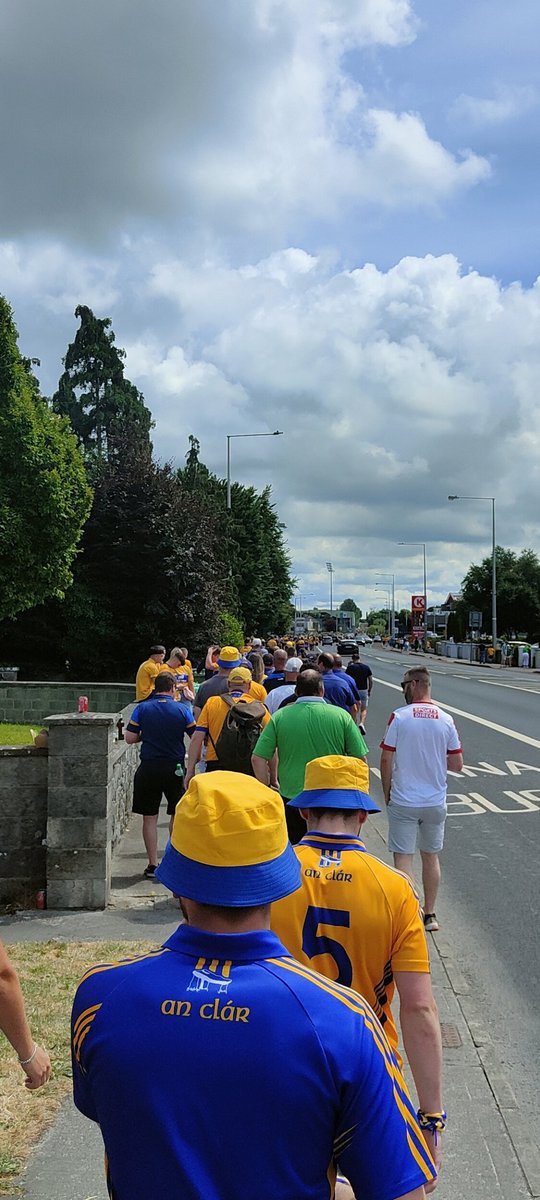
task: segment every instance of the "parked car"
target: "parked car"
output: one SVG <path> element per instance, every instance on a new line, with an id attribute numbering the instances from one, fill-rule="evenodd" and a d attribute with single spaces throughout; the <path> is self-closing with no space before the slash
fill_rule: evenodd
<path id="1" fill-rule="evenodd" d="M 321 639 L 321 643 L 323 646 L 328 645 L 333 645 L 334 639 L 332 635 L 323 635 Z"/>
<path id="2" fill-rule="evenodd" d="M 350 655 L 358 651 L 358 647 L 355 641 L 346 640 L 338 642 L 337 647 L 337 653 L 340 654 Z"/>

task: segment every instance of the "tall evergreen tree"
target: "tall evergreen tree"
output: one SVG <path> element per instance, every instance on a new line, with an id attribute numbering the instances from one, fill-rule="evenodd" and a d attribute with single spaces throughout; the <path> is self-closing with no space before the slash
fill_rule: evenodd
<path id="1" fill-rule="evenodd" d="M 131 382 L 124 377 L 125 352 L 116 346 L 110 318 L 97 318 L 89 307 L 80 304 L 75 311 L 75 316 L 80 319 L 80 326 L 63 360 L 65 368 L 52 401 L 54 411 L 67 417 L 89 460 L 105 461 L 113 458 L 126 437 L 131 441 L 150 446 L 149 434 L 153 424 L 150 412 L 144 403 L 143 396 Z"/>
<path id="2" fill-rule="evenodd" d="M 12 312 L 6 300 L 0 296 L 0 619 L 13 616 L 51 596 L 61 596 L 72 581 L 71 565 L 91 501 L 82 456 L 67 422 L 51 412 L 42 398 L 29 361 L 20 354 Z"/>

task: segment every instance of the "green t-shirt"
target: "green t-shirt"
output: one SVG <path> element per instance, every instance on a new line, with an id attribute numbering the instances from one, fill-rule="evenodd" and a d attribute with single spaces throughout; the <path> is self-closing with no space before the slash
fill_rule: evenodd
<path id="1" fill-rule="evenodd" d="M 364 757 L 368 752 L 368 748 L 353 719 L 344 709 L 313 699 L 300 699 L 273 714 L 270 721 L 260 735 L 254 750 L 256 755 L 269 760 L 277 747 L 279 758 L 279 779 L 281 795 L 291 800 L 303 790 L 305 766 L 315 758 L 331 755 L 346 755 L 354 757 Z"/>

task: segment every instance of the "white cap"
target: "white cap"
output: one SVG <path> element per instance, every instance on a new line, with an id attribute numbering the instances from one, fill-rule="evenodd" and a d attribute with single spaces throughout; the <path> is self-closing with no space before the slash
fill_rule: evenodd
<path id="1" fill-rule="evenodd" d="M 262 643 L 261 639 L 257 638 L 253 638 L 252 641 L 252 647 L 261 647 Z"/>
<path id="2" fill-rule="evenodd" d="M 298 657 L 293 657 L 288 659 L 285 665 L 284 670 L 286 673 L 291 672 L 299 672 L 302 666 L 302 659 Z"/>

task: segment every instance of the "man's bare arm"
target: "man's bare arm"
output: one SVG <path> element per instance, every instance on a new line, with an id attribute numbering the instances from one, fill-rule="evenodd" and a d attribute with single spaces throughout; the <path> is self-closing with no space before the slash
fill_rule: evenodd
<path id="1" fill-rule="evenodd" d="M 447 753 L 447 770 L 458 773 L 462 771 L 464 763 L 463 753 Z"/>
<path id="2" fill-rule="evenodd" d="M 394 759 L 395 751 L 383 749 L 381 753 L 380 763 L 381 781 L 386 805 L 388 805 L 390 799 L 391 783 Z"/>
<path id="3" fill-rule="evenodd" d="M 200 759 L 205 737 L 205 732 L 196 730 L 192 734 L 189 748 L 186 774 L 185 779 L 185 786 L 187 787 L 195 771 L 195 767 Z"/>
<path id="4" fill-rule="evenodd" d="M 272 760 L 269 760 L 253 753 L 251 761 L 255 776 L 260 782 L 269 786 L 270 784 L 270 764 Z"/>
<path id="5" fill-rule="evenodd" d="M 431 977 L 428 973 L 406 972 L 395 971 L 395 980 L 400 1000 L 400 1023 L 403 1043 L 417 1091 L 419 1108 L 428 1113 L 440 1113 L 442 1109 L 442 1046 L 439 1016 L 432 989 Z M 441 1162 L 441 1133 L 436 1137 L 423 1129 L 424 1136 L 439 1172 Z M 426 1195 L 435 1187 L 434 1183 L 426 1185 Z"/>

